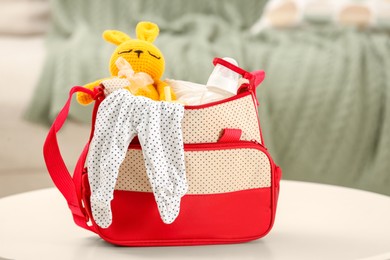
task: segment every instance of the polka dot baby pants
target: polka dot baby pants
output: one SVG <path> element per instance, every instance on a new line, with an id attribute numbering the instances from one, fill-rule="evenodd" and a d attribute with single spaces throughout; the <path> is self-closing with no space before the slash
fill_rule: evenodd
<path id="1" fill-rule="evenodd" d="M 91 189 L 91 203 L 92 213 L 96 224 L 103 228 L 110 226 L 112 221 L 111 202 L 120 166 L 124 159 L 131 141 L 137 134 L 142 148 L 147 175 L 163 222 L 168 224 L 173 222 L 179 214 L 181 197 L 188 191 L 185 169 L 184 152 L 181 125 L 181 121 L 184 115 L 184 108 L 181 104 L 165 102 L 157 102 L 141 96 L 133 96 L 129 91 L 121 89 L 113 92 L 102 101 L 97 112 L 94 135 L 91 141 L 87 161 L 89 182 Z"/>

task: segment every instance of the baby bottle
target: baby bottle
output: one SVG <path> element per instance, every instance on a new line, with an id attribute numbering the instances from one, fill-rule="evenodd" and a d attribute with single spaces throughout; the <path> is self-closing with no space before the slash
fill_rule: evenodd
<path id="1" fill-rule="evenodd" d="M 227 98 L 228 98 L 237 94 L 239 79 L 239 74 L 220 64 L 217 64 L 214 69 L 209 78 L 206 85 L 207 86 L 207 90 L 204 94 L 202 99 L 202 103 L 208 103 L 213 102 Z M 232 64 L 238 66 L 237 62 L 233 58 L 225 57 L 223 59 Z"/>

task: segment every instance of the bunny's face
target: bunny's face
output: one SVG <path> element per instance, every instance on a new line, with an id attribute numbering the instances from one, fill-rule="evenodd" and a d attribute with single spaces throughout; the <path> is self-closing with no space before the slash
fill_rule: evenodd
<path id="1" fill-rule="evenodd" d="M 110 30 L 103 33 L 104 39 L 118 46 L 113 53 L 110 60 L 110 69 L 111 75 L 116 76 L 118 73 L 118 69 L 115 64 L 116 60 L 120 57 L 124 58 L 132 67 L 135 72 L 144 72 L 148 74 L 156 81 L 160 79 L 164 73 L 165 61 L 161 52 L 153 43 L 159 32 L 157 25 L 149 22 L 140 22 L 137 26 L 136 31 L 137 35 L 137 39 L 132 39 L 126 34 L 122 32 Z"/>

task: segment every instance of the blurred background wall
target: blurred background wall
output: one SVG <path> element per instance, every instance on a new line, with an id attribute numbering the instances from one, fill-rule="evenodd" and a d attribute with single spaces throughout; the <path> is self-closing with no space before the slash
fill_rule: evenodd
<path id="1" fill-rule="evenodd" d="M 390 44 L 389 40 L 390 4 L 388 0 L 354 1 L 309 0 L 298 1 L 286 0 L 271 1 L 259 0 L 201 0 L 197 1 L 183 0 L 86 1 L 68 0 L 0 0 L 0 70 L 2 82 L 0 100 L 0 196 L 52 185 L 44 166 L 41 149 L 48 127 L 67 99 L 69 89 L 109 75 L 108 60 L 115 47 L 100 38 L 104 29 L 119 29 L 135 37 L 135 25 L 142 20 L 151 20 L 160 26 L 160 35 L 156 42 L 166 58 L 166 71 L 164 77 L 205 83 L 212 70 L 212 60 L 215 56 L 235 58 L 245 70 L 264 69 L 268 77 L 256 92 L 261 105 L 259 111 L 265 142 L 277 162 L 283 167 L 284 178 L 333 184 L 368 190 L 390 195 Z M 73 103 L 70 121 L 61 134 L 60 143 L 66 161 L 71 170 L 87 138 L 91 110 Z"/>
<path id="2" fill-rule="evenodd" d="M 40 76 L 45 73 L 43 67 L 47 51 L 46 36 L 50 26 L 51 5 L 49 0 L 0 0 L 0 76 L 1 80 L 0 111 L 0 197 L 25 191 L 53 186 L 45 167 L 42 152 L 42 146 L 49 126 L 27 121 L 24 115 L 35 91 Z M 71 122 L 63 132 L 63 138 L 59 139 L 63 144 L 63 153 L 69 164 L 73 165 L 77 157 L 77 153 L 88 134 L 87 126 L 82 126 Z"/>

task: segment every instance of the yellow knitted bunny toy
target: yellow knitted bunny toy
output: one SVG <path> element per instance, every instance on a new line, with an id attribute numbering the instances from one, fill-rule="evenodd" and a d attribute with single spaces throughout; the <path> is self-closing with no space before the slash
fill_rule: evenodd
<path id="1" fill-rule="evenodd" d="M 156 24 L 149 22 L 139 22 L 136 27 L 136 31 L 137 39 L 132 39 L 126 34 L 120 31 L 112 30 L 104 31 L 103 36 L 105 40 L 118 46 L 114 51 L 110 60 L 109 69 L 112 77 L 118 76 L 119 71 L 117 65 L 118 58 L 122 58 L 129 63 L 135 73 L 141 72 L 150 75 L 154 83 L 135 89 L 137 90 L 132 89 L 133 94 L 145 96 L 154 100 L 166 100 L 165 93 L 171 93 L 172 97 L 167 97 L 168 100 L 175 100 L 176 98 L 170 87 L 168 87 L 170 91 L 167 92 L 167 84 L 160 79 L 164 73 L 165 61 L 161 52 L 153 43 L 159 33 L 159 29 Z M 77 95 L 77 99 L 80 104 L 87 105 L 93 101 L 92 97 L 84 93 L 79 92 Z M 109 78 L 105 78 L 86 84 L 84 87 L 92 89 L 100 84 L 104 80 Z M 130 90 L 131 86 L 127 89 Z"/>

